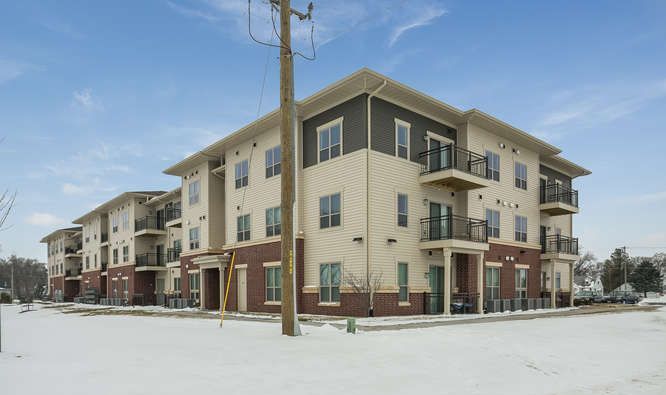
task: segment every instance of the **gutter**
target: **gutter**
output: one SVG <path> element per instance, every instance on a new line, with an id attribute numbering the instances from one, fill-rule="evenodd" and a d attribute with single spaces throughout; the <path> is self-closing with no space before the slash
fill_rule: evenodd
<path id="1" fill-rule="evenodd" d="M 370 167 L 371 137 L 371 99 L 379 93 L 387 84 L 387 80 L 385 79 L 380 86 L 368 95 L 367 100 L 367 141 L 366 164 L 366 241 L 365 239 L 366 247 L 366 281 L 369 287 L 371 285 L 369 276 L 370 274 L 370 210 Z M 372 294 L 370 302 L 371 302 L 370 309 L 373 309 L 372 298 Z"/>

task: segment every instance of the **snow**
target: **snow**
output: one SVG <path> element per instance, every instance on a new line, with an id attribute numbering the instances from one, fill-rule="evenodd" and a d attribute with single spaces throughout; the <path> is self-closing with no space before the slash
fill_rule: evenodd
<path id="1" fill-rule="evenodd" d="M 666 304 L 666 295 L 655 295 L 657 296 L 645 298 L 641 300 L 640 304 L 644 305 L 655 304 Z"/>
<path id="2" fill-rule="evenodd" d="M 0 379 L 3 394 L 41 394 L 45 393 L 90 394 L 207 394 L 211 393 L 322 394 L 408 394 L 425 392 L 479 394 L 664 394 L 666 381 L 666 307 L 654 312 L 635 312 L 459 325 L 397 331 L 366 332 L 352 336 L 332 326 L 302 325 L 305 336 L 294 338 L 280 336 L 280 323 L 229 320 L 220 328 L 217 320 L 190 318 L 64 314 L 57 309 L 46 309 L 20 314 L 20 307 L 2 305 L 3 351 L 0 355 Z"/>

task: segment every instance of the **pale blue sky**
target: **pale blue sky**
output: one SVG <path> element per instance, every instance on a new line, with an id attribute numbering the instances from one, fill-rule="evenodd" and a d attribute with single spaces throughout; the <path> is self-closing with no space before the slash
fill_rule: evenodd
<path id="1" fill-rule="evenodd" d="M 476 107 L 562 148 L 566 157 L 594 171 L 592 175 L 576 181 L 583 211 L 575 217 L 574 231 L 583 245 L 603 259 L 614 246 L 666 247 L 666 178 L 664 167 L 666 108 L 666 1 L 603 2 L 557 1 L 380 1 L 324 0 L 315 2 L 316 62 L 296 62 L 296 97 L 304 97 L 362 67 L 369 67 L 461 109 Z M 19 191 L 15 210 L 0 235 L 0 257 L 13 253 L 45 260 L 46 248 L 37 242 L 44 235 L 125 190 L 172 189 L 179 179 L 161 173 L 167 166 L 255 119 L 266 58 L 269 69 L 261 114 L 278 106 L 278 54 L 251 42 L 247 35 L 246 0 L 106 1 L 7 1 L 0 6 L 0 134 L 0 187 Z M 253 22 L 256 35 L 270 39 L 269 13 L 261 0 L 252 0 L 255 7 Z M 295 24 L 295 42 L 307 54 L 309 23 Z M 632 254 L 652 254 L 655 249 L 632 249 Z M 294 6 L 303 9 L 305 1 L 293 1 Z"/>

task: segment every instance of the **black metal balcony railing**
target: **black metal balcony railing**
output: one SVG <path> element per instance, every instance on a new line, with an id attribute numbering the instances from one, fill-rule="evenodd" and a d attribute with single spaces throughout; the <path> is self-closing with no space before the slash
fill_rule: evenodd
<path id="1" fill-rule="evenodd" d="M 551 236 L 542 237 L 541 243 L 542 247 L 542 253 L 562 253 L 567 254 L 578 255 L 578 238 L 574 238 L 565 236 L 557 235 L 549 235 Z"/>
<path id="2" fill-rule="evenodd" d="M 78 248 L 76 247 L 65 247 L 65 254 L 76 254 L 76 253 L 78 250 Z"/>
<path id="3" fill-rule="evenodd" d="M 172 248 L 168 248 L 167 251 L 167 262 L 174 262 L 179 261 L 180 256 L 181 252 L 181 249 Z"/>
<path id="4" fill-rule="evenodd" d="M 550 203 L 557 202 L 566 204 L 574 207 L 578 207 L 578 191 L 571 188 L 567 186 L 558 184 L 549 184 L 551 185 L 542 186 L 540 193 L 540 203 Z"/>
<path id="5" fill-rule="evenodd" d="M 169 207 L 165 209 L 165 212 L 166 222 L 172 221 L 181 218 L 181 210 L 182 209 L 178 208 Z"/>
<path id="6" fill-rule="evenodd" d="M 101 243 L 107 242 L 108 240 L 108 233 L 102 233 L 101 236 L 101 240 L 100 238 Z"/>
<path id="7" fill-rule="evenodd" d="M 82 274 L 82 268 L 77 268 L 79 269 L 68 269 L 65 271 L 65 275 L 66 277 L 77 276 Z"/>
<path id="8" fill-rule="evenodd" d="M 165 266 L 166 262 L 166 254 L 150 253 L 145 253 L 143 254 L 136 255 L 135 265 L 138 267 L 145 266 Z"/>
<path id="9" fill-rule="evenodd" d="M 108 265 L 108 263 L 106 262 L 102 262 L 101 265 L 101 271 L 103 272 L 107 271 Z"/>
<path id="10" fill-rule="evenodd" d="M 456 146 L 452 144 L 444 146 L 426 151 L 419 154 L 419 161 L 421 164 L 421 175 L 429 174 L 435 172 L 443 170 L 454 169 L 458 170 L 483 178 L 487 178 L 487 157 Z"/>
<path id="11" fill-rule="evenodd" d="M 164 218 L 159 216 L 146 216 L 135 220 L 135 232 L 148 229 L 164 230 Z"/>
<path id="12" fill-rule="evenodd" d="M 452 239 L 463 240 L 486 243 L 487 241 L 487 221 L 452 215 L 447 216 L 435 217 L 421 219 L 421 241 L 443 240 Z"/>

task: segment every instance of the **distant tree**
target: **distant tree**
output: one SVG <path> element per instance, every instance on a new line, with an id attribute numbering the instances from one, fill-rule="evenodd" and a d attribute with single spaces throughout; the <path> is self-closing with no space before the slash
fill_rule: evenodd
<path id="1" fill-rule="evenodd" d="M 16 192 L 10 194 L 9 190 L 5 190 L 0 196 L 0 231 L 6 229 L 6 221 L 13 208 L 16 197 Z M 4 141 L 4 137 L 0 137 L 0 144 Z"/>
<path id="2" fill-rule="evenodd" d="M 646 259 L 641 262 L 632 272 L 629 279 L 629 282 L 636 292 L 642 292 L 646 298 L 648 292 L 660 292 L 662 289 L 662 275 L 656 266 L 651 261 Z"/>
<path id="3" fill-rule="evenodd" d="M 595 255 L 592 252 L 588 251 L 584 254 L 583 254 L 575 264 L 574 269 L 574 274 L 578 276 L 595 276 L 598 270 L 597 259 Z"/>
<path id="4" fill-rule="evenodd" d="M 6 259 L 0 257 L 0 287 L 11 287 L 11 280 L 12 266 L 14 273 L 14 297 L 23 300 L 41 297 L 47 284 L 47 269 L 45 265 L 34 259 L 18 257 L 15 254 Z"/>
<path id="5" fill-rule="evenodd" d="M 611 255 L 609 259 L 605 260 L 601 270 L 601 279 L 605 289 L 611 290 L 611 291 L 617 288 L 624 283 L 625 264 L 626 266 L 627 277 L 632 272 L 635 265 L 628 254 L 621 249 L 616 249 Z"/>

